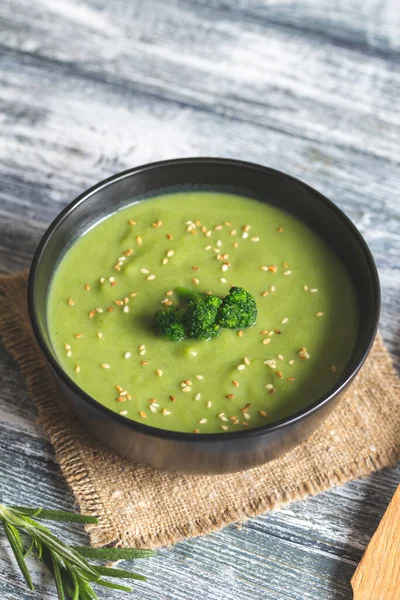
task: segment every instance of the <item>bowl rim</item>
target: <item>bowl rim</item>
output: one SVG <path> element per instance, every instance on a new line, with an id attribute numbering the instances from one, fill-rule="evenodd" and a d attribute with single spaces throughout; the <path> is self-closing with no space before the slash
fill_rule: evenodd
<path id="1" fill-rule="evenodd" d="M 380 312 L 381 295 L 378 272 L 370 249 L 356 226 L 337 205 L 311 186 L 292 176 L 273 168 L 246 161 L 213 157 L 189 157 L 172 159 L 148 163 L 117 173 L 99 182 L 81 193 L 65 207 L 51 223 L 43 235 L 35 252 L 29 273 L 27 290 L 28 312 L 35 338 L 46 360 L 65 384 L 83 401 L 112 420 L 128 429 L 150 436 L 174 441 L 203 443 L 220 442 L 241 438 L 251 438 L 275 432 L 294 425 L 320 410 L 342 393 L 358 373 L 365 361 L 371 349 L 377 332 Z M 271 175 L 279 179 L 288 180 L 305 189 L 337 214 L 357 241 L 365 256 L 372 282 L 372 316 L 367 337 L 357 353 L 361 356 L 345 377 L 341 376 L 332 389 L 309 405 L 288 416 L 273 422 L 253 428 L 230 432 L 205 433 L 199 434 L 157 428 L 122 416 L 102 404 L 77 385 L 67 374 L 53 355 L 41 331 L 36 311 L 36 287 L 37 275 L 46 246 L 53 235 L 57 233 L 57 228 L 78 206 L 95 193 L 119 181 L 143 172 L 177 165 L 182 166 L 202 163 L 216 166 L 220 165 L 245 168 L 250 171 L 255 170 Z"/>

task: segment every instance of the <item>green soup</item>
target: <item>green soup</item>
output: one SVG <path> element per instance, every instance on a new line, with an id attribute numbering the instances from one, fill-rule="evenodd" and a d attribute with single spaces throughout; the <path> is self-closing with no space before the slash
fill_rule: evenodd
<path id="1" fill-rule="evenodd" d="M 202 433 L 236 431 L 276 421 L 308 405 L 330 390 L 344 370 L 354 348 L 358 322 L 356 299 L 349 277 L 341 263 L 320 238 L 301 222 L 286 213 L 264 203 L 234 195 L 206 192 L 184 192 L 135 203 L 103 220 L 73 243 L 59 264 L 50 287 L 48 303 L 48 323 L 53 346 L 61 366 L 78 385 L 100 403 L 127 418 L 160 428 L 178 431 Z M 258 308 L 257 325 L 240 331 L 223 329 L 219 337 L 207 341 L 185 340 L 173 342 L 156 335 L 153 330 L 153 314 L 163 306 L 177 303 L 173 288 L 183 286 L 225 297 L 232 285 L 243 287 L 254 295 Z"/>

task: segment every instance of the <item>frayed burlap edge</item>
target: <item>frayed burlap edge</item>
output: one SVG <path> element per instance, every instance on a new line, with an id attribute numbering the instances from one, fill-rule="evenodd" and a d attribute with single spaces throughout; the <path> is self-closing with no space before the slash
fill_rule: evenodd
<path id="1" fill-rule="evenodd" d="M 397 459 L 398 445 L 388 448 L 383 452 L 360 460 L 354 459 L 328 475 L 319 473 L 306 482 L 301 482 L 290 490 L 284 489 L 278 494 L 272 494 L 264 498 L 253 496 L 249 490 L 245 505 L 236 503 L 233 497 L 230 507 L 222 513 L 211 514 L 205 518 L 195 519 L 182 525 L 170 525 L 167 531 L 137 536 L 125 535 L 115 529 L 110 508 L 102 503 L 90 474 L 85 465 L 85 453 L 82 448 L 82 441 L 102 446 L 85 431 L 68 408 L 58 400 L 58 394 L 48 374 L 47 369 L 36 344 L 27 342 L 29 324 L 24 309 L 25 302 L 16 302 L 10 311 L 10 298 L 17 297 L 26 283 L 27 272 L 0 277 L 0 332 L 5 346 L 17 362 L 26 381 L 27 388 L 38 410 L 39 422 L 49 436 L 62 472 L 73 492 L 82 512 L 100 518 L 99 525 L 87 527 L 93 546 L 100 546 L 108 544 L 153 547 L 174 543 L 189 537 L 203 535 L 230 523 L 247 519 L 271 509 L 279 508 L 290 502 L 308 497 L 355 478 L 366 476 L 379 469 L 394 465 Z M 390 380 L 395 393 L 400 393 L 400 385 L 382 340 L 379 335 L 375 343 L 376 353 L 382 372 Z M 112 452 L 102 447 L 102 452 Z"/>

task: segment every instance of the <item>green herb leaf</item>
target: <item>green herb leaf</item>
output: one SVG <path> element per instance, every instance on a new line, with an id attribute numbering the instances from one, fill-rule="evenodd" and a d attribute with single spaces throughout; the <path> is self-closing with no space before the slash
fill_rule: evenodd
<path id="1" fill-rule="evenodd" d="M 113 561 L 118 560 L 129 560 L 154 556 L 154 551 L 147 549 L 125 548 L 94 548 L 78 546 L 71 547 L 82 556 L 88 558 L 92 559 L 109 560 Z"/>
<path id="2" fill-rule="evenodd" d="M 19 567 L 29 588 L 34 591 L 33 583 L 27 566 L 23 554 L 23 545 L 17 529 L 12 525 L 3 520 L 2 521 L 3 527 Z"/>
<path id="3" fill-rule="evenodd" d="M 99 520 L 95 517 L 65 511 L 51 510 L 47 510 L 39 508 L 31 508 L 16 506 L 9 507 L 17 514 L 20 516 L 24 516 L 48 520 L 64 522 L 72 522 L 88 524 L 97 524 Z"/>
<path id="4" fill-rule="evenodd" d="M 52 551 L 50 551 L 51 558 L 52 562 L 52 569 L 54 576 L 59 600 L 65 600 L 64 588 L 61 575 L 59 560 L 56 554 Z"/>
<path id="5" fill-rule="evenodd" d="M 112 583 L 101 579 L 96 582 L 97 584 L 107 588 L 128 592 L 133 592 L 132 588 L 125 586 L 117 584 Z"/>
<path id="6" fill-rule="evenodd" d="M 95 567 L 98 574 L 103 576 L 121 578 L 127 578 L 141 580 L 146 580 L 146 577 L 130 571 L 122 569 L 118 569 L 106 567 L 101 567 Z"/>

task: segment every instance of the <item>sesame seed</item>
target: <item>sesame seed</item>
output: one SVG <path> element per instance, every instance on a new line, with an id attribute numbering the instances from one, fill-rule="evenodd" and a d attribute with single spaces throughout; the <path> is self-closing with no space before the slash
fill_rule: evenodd
<path id="1" fill-rule="evenodd" d="M 129 352 L 125 352 L 124 357 L 126 359 L 128 359 L 131 355 L 131 353 Z"/>
<path id="2" fill-rule="evenodd" d="M 149 280 L 153 280 L 155 279 L 155 275 L 153 274 L 151 274 L 145 279 Z"/>
<path id="3" fill-rule="evenodd" d="M 148 274 L 149 272 L 149 270 L 145 268 L 141 268 L 140 271 L 142 274 Z"/>
<path id="4" fill-rule="evenodd" d="M 276 334 L 280 335 L 281 333 L 282 332 L 278 329 L 276 329 L 274 330 Z"/>
<path id="5" fill-rule="evenodd" d="M 273 385 L 271 384 L 266 384 L 265 387 L 267 389 L 273 389 Z"/>
<path id="6" fill-rule="evenodd" d="M 198 429 L 194 429 L 193 432 L 195 434 L 199 434 L 199 430 Z"/>
<path id="7" fill-rule="evenodd" d="M 283 227 L 280 227 L 277 229 L 278 233 L 282 233 L 284 231 Z"/>
<path id="8" fill-rule="evenodd" d="M 229 234 L 232 236 L 236 235 L 237 231 L 234 229 L 232 229 Z"/>
<path id="9" fill-rule="evenodd" d="M 110 367 L 110 365 L 106 363 L 101 363 L 100 366 L 105 369 L 109 369 Z"/>
<path id="10" fill-rule="evenodd" d="M 75 370 L 77 373 L 80 372 L 80 366 L 78 365 L 76 365 Z"/>
<path id="11" fill-rule="evenodd" d="M 139 350 L 144 350 L 145 349 L 145 345 L 143 344 L 142 343 L 139 347 Z"/>
<path id="12" fill-rule="evenodd" d="M 278 354 L 277 356 L 279 360 L 284 361 L 284 358 L 282 354 Z"/>
<path id="13" fill-rule="evenodd" d="M 268 268 L 269 272 L 273 273 L 277 272 L 278 269 L 277 268 L 275 265 L 272 265 L 268 266 Z"/>
<path id="14" fill-rule="evenodd" d="M 131 395 L 127 393 L 126 396 L 127 399 L 130 400 L 131 400 Z"/>
<path id="15" fill-rule="evenodd" d="M 165 295 L 168 296 L 172 295 L 174 293 L 172 292 L 174 291 L 170 290 L 166 292 Z"/>
<path id="16" fill-rule="evenodd" d="M 243 337 L 244 333 L 243 330 L 238 331 L 238 334 L 237 334 L 239 337 Z"/>
<path id="17" fill-rule="evenodd" d="M 73 336 L 78 339 L 82 337 L 84 335 L 80 333 L 78 333 Z"/>
<path id="18" fill-rule="evenodd" d="M 246 365 L 250 365 L 250 360 L 246 357 L 244 357 L 243 361 Z"/>
<path id="19" fill-rule="evenodd" d="M 126 401 L 126 397 L 125 396 L 127 395 L 122 395 L 122 394 L 116 398 L 116 401 L 119 402 L 124 402 Z"/>
<path id="20" fill-rule="evenodd" d="M 73 299 L 72 298 L 68 298 L 68 304 L 71 306 L 73 306 L 75 303 Z"/>
<path id="21" fill-rule="evenodd" d="M 303 360 L 309 359 L 310 357 L 308 353 L 306 348 L 304 347 L 300 349 L 299 354 L 300 359 Z"/>
<path id="22" fill-rule="evenodd" d="M 222 230 L 223 226 L 222 225 L 218 225 L 214 227 L 214 231 L 215 230 L 217 231 Z"/>
<path id="23" fill-rule="evenodd" d="M 296 379 L 293 377 L 288 377 L 287 380 L 289 381 L 293 381 Z"/>
<path id="24" fill-rule="evenodd" d="M 267 416 L 266 412 L 261 410 L 259 412 L 260 416 L 265 417 Z"/>
<path id="25" fill-rule="evenodd" d="M 207 423 L 207 419 L 206 418 L 202 418 L 199 422 L 199 424 L 203 424 Z"/>
<path id="26" fill-rule="evenodd" d="M 274 335 L 274 331 L 271 330 L 268 334 L 269 337 L 270 335 L 270 337 Z"/>
<path id="27" fill-rule="evenodd" d="M 245 239 L 248 238 L 248 234 L 247 232 L 243 232 L 241 236 L 244 240 Z"/>
<path id="28" fill-rule="evenodd" d="M 283 318 L 281 322 L 282 324 L 286 324 L 288 322 L 288 318 L 286 317 L 284 318 Z"/>
<path id="29" fill-rule="evenodd" d="M 174 237 L 170 234 L 166 234 L 167 239 L 172 240 L 173 238 Z"/>
<path id="30" fill-rule="evenodd" d="M 128 224 L 131 225 L 136 225 L 136 221 L 135 221 L 132 219 L 128 219 Z"/>
<path id="31" fill-rule="evenodd" d="M 269 368 L 274 369 L 276 368 L 276 363 L 275 359 L 269 359 L 265 361 L 264 362 L 263 364 L 267 365 Z"/>
<path id="32" fill-rule="evenodd" d="M 308 291 L 308 289 L 309 289 L 307 285 L 304 285 L 303 287 L 304 291 Z"/>
<path id="33" fill-rule="evenodd" d="M 96 308 L 96 310 L 95 308 L 96 312 L 101 313 L 103 312 L 103 309 L 101 308 Z"/>
<path id="34" fill-rule="evenodd" d="M 139 354 L 142 355 L 143 355 L 147 352 L 146 351 L 145 349 L 141 350 L 140 350 Z"/>
<path id="35" fill-rule="evenodd" d="M 100 282 L 102 285 L 105 281 L 105 278 L 103 277 L 100 278 Z"/>
<path id="36" fill-rule="evenodd" d="M 268 271 L 268 266 L 262 265 L 264 266 L 259 267 L 262 269 L 260 270 L 267 271 Z"/>
<path id="37" fill-rule="evenodd" d="M 128 313 L 129 312 L 129 308 L 126 304 L 123 309 L 124 314 L 125 313 Z"/>
<path id="38" fill-rule="evenodd" d="M 163 258 L 162 260 L 162 264 L 165 265 L 168 263 L 168 258 Z"/>
<path id="39" fill-rule="evenodd" d="M 170 395 L 169 397 L 172 402 L 175 402 L 176 399 L 175 396 Z"/>
<path id="40" fill-rule="evenodd" d="M 174 250 L 168 250 L 167 255 L 168 258 L 172 257 L 174 254 Z"/>
<path id="41" fill-rule="evenodd" d="M 316 288 L 312 288 L 311 290 L 310 288 L 310 293 L 314 293 L 318 292 L 318 289 Z"/>
<path id="42" fill-rule="evenodd" d="M 149 407 L 151 411 L 151 412 L 155 413 L 157 410 L 157 408 L 155 406 L 151 405 Z"/>
<path id="43" fill-rule="evenodd" d="M 258 237 L 253 237 L 249 240 L 252 242 L 259 242 L 260 238 Z"/>
<path id="44" fill-rule="evenodd" d="M 232 380 L 232 384 L 236 387 L 239 387 L 239 382 L 235 380 Z"/>
<path id="45" fill-rule="evenodd" d="M 323 316 L 324 313 L 322 312 L 317 312 L 316 315 L 316 317 L 320 317 Z"/>
<path id="46" fill-rule="evenodd" d="M 221 278 L 220 281 L 223 283 L 227 283 L 227 280 L 225 278 Z"/>
<path id="47" fill-rule="evenodd" d="M 283 376 L 282 372 L 280 371 L 276 371 L 276 375 L 280 378 L 284 377 Z"/>
<path id="48" fill-rule="evenodd" d="M 142 365 L 146 365 L 150 362 L 145 360 L 144 360 L 139 362 L 141 363 L 140 364 Z"/>
<path id="49" fill-rule="evenodd" d="M 118 262 L 122 262 L 126 260 L 126 257 L 124 256 L 120 256 L 122 257 L 118 257 Z"/>
<path id="50" fill-rule="evenodd" d="M 100 340 L 102 337 L 102 333 L 101 332 L 97 332 L 96 335 Z"/>
<path id="51" fill-rule="evenodd" d="M 182 388 L 182 391 L 185 392 L 189 392 L 191 391 L 191 387 L 190 386 L 186 386 Z"/>
<path id="52" fill-rule="evenodd" d="M 221 425 L 220 428 L 221 430 L 225 431 L 229 428 L 227 426 L 223 425 Z"/>
<path id="53" fill-rule="evenodd" d="M 84 286 L 86 291 L 89 291 L 90 289 L 90 285 L 89 284 L 85 284 L 85 286 Z"/>
<path id="54" fill-rule="evenodd" d="M 291 274 L 291 270 L 288 270 L 284 271 L 283 275 L 290 275 Z"/>
<path id="55" fill-rule="evenodd" d="M 140 417 L 145 418 L 146 418 L 146 413 L 142 411 L 140 411 L 139 414 Z"/>
<path id="56" fill-rule="evenodd" d="M 246 419 L 250 419 L 251 418 L 249 414 L 246 412 L 244 412 L 243 415 Z"/>
<path id="57" fill-rule="evenodd" d="M 66 350 L 69 350 L 71 348 L 70 344 L 66 343 L 65 342 L 64 346 Z"/>
<path id="58" fill-rule="evenodd" d="M 157 369 L 156 372 L 157 376 L 161 377 L 163 373 L 161 369 Z"/>
<path id="59" fill-rule="evenodd" d="M 121 306 L 123 305 L 123 301 L 121 300 L 114 300 L 114 304 L 119 305 L 117 306 Z"/>
<path id="60" fill-rule="evenodd" d="M 128 411 L 124 410 L 123 410 L 118 413 L 122 416 L 126 416 L 128 413 Z"/>
<path id="61" fill-rule="evenodd" d="M 116 387 L 117 391 L 122 392 L 123 390 L 122 386 L 118 385 L 116 385 Z"/>
<path id="62" fill-rule="evenodd" d="M 225 397 L 228 399 L 234 399 L 234 395 L 230 393 L 231 394 L 227 394 Z"/>
<path id="63" fill-rule="evenodd" d="M 222 271 L 226 271 L 228 270 L 228 266 L 225 262 L 221 267 Z"/>
<path id="64" fill-rule="evenodd" d="M 115 264 L 113 268 L 118 271 L 122 270 L 120 268 L 120 264 Z"/>
<path id="65" fill-rule="evenodd" d="M 111 307 L 110 307 L 106 310 L 109 312 L 113 312 L 113 308 Z"/>
<path id="66" fill-rule="evenodd" d="M 264 297 L 268 295 L 268 291 L 263 291 L 262 294 L 263 298 Z"/>
<path id="67" fill-rule="evenodd" d="M 238 244 L 239 246 L 238 242 L 235 242 L 232 244 L 233 248 L 236 248 L 234 249 L 238 248 Z"/>
<path id="68" fill-rule="evenodd" d="M 185 380 L 185 384 L 191 386 L 192 385 L 192 381 L 190 380 Z"/>
<path id="69" fill-rule="evenodd" d="M 136 297 L 137 296 L 137 292 L 133 292 L 128 295 L 131 297 Z"/>
<path id="70" fill-rule="evenodd" d="M 240 364 L 237 366 L 237 370 L 243 370 L 245 369 L 245 365 L 244 364 Z"/>
<path id="71" fill-rule="evenodd" d="M 195 284 L 199 284 L 199 279 L 197 278 L 192 278 L 192 282 Z"/>
<path id="72" fill-rule="evenodd" d="M 248 225 L 243 226 L 243 231 L 248 232 L 251 228 L 251 226 L 247 224 Z"/>
<path id="73" fill-rule="evenodd" d="M 269 344 L 271 340 L 269 339 L 271 338 L 264 338 L 262 341 L 263 344 L 265 345 Z"/>
<path id="74" fill-rule="evenodd" d="M 143 240 L 141 236 L 136 236 L 136 241 L 139 245 L 143 243 Z"/>
<path id="75" fill-rule="evenodd" d="M 207 250 L 207 251 L 211 249 L 213 247 L 211 245 L 207 245 L 206 247 L 205 245 L 205 250 Z"/>
<path id="76" fill-rule="evenodd" d="M 337 367 L 334 365 L 331 366 L 331 371 L 332 373 L 336 373 Z"/>
<path id="77" fill-rule="evenodd" d="M 222 418 L 225 414 L 226 413 L 222 412 L 218 414 L 218 418 Z"/>
<path id="78" fill-rule="evenodd" d="M 195 376 L 198 380 L 202 380 L 203 378 L 203 376 L 201 375 L 197 375 Z"/>
<path id="79" fill-rule="evenodd" d="M 222 245 L 222 241 L 220 240 L 219 239 L 216 243 L 217 248 L 218 247 L 221 247 Z"/>
<path id="80" fill-rule="evenodd" d="M 206 237 L 210 237 L 212 233 L 211 231 L 207 231 L 205 234 Z"/>
<path id="81" fill-rule="evenodd" d="M 207 403 L 207 408 L 211 408 L 212 404 L 211 400 L 210 402 L 209 400 Z"/>
<path id="82" fill-rule="evenodd" d="M 197 401 L 201 399 L 201 394 L 199 393 L 197 394 L 196 394 L 194 399 Z"/>
<path id="83" fill-rule="evenodd" d="M 72 355 L 72 351 L 70 350 L 68 350 L 66 354 L 67 357 L 70 357 Z"/>
<path id="84" fill-rule="evenodd" d="M 270 290 L 271 292 L 275 292 L 276 289 L 275 286 L 271 285 L 273 286 L 270 286 Z"/>

